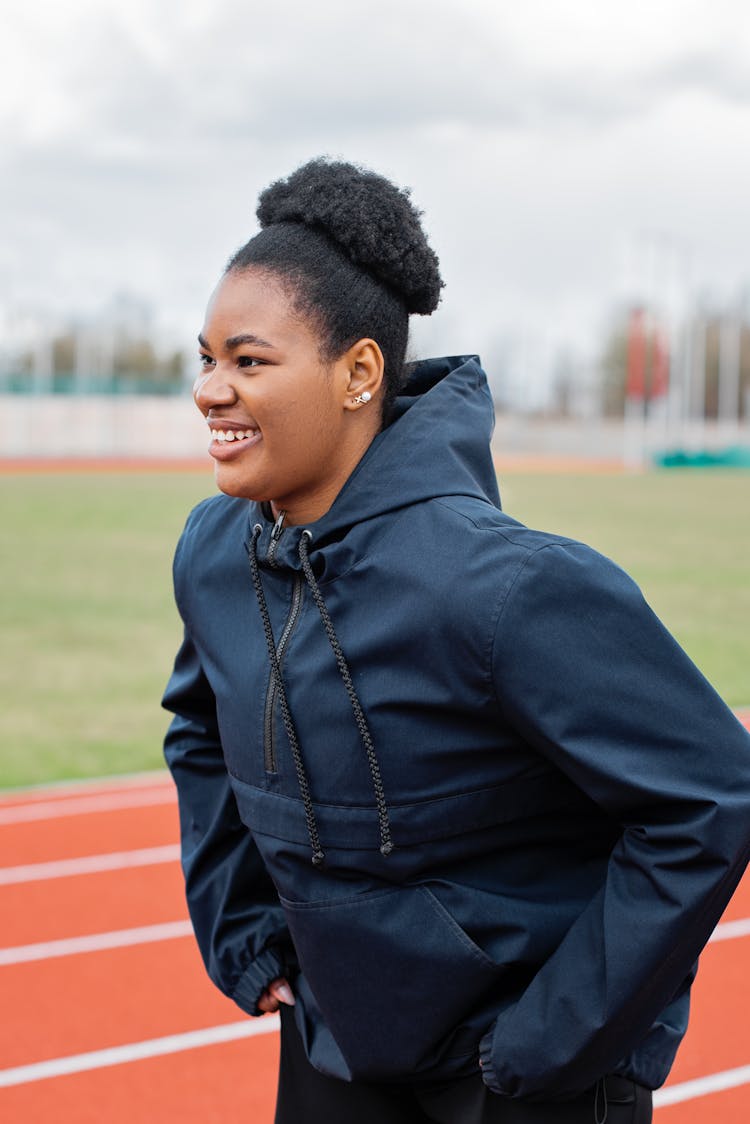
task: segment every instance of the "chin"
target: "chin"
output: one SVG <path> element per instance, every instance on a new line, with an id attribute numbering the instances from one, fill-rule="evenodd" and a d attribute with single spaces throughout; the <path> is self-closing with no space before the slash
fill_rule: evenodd
<path id="1" fill-rule="evenodd" d="M 260 502 L 267 499 L 264 490 L 253 486 L 251 482 L 244 480 L 239 476 L 225 470 L 223 466 L 217 465 L 214 472 L 215 482 L 220 491 L 229 496 Z"/>

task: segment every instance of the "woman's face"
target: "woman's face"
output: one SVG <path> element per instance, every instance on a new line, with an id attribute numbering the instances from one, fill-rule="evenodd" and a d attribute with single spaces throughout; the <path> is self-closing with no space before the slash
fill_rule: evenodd
<path id="1" fill-rule="evenodd" d="M 285 509 L 289 523 L 312 522 L 327 511 L 372 437 L 362 443 L 362 424 L 352 425 L 358 388 L 352 381 L 352 358 L 349 353 L 326 365 L 320 359 L 320 339 L 311 325 L 296 312 L 289 297 L 271 272 L 253 269 L 225 275 L 211 297 L 199 341 L 201 349 L 201 371 L 194 385 L 194 397 L 211 430 L 209 453 L 214 457 L 217 486 L 226 494 L 272 503 L 275 513 Z"/>

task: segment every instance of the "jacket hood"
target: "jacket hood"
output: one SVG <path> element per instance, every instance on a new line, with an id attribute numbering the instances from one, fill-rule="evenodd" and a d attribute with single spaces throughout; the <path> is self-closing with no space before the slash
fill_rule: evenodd
<path id="1" fill-rule="evenodd" d="M 389 424 L 376 436 L 327 513 L 310 527 L 316 549 L 339 539 L 351 527 L 388 512 L 440 496 L 461 495 L 483 499 L 500 508 L 500 498 L 489 444 L 494 426 L 494 408 L 486 376 L 476 355 L 421 360 L 413 365 L 404 388 L 395 402 Z M 251 503 L 251 524 L 262 523 L 263 527 L 257 550 L 262 559 L 270 541 L 272 524 L 259 503 Z M 284 535 L 279 544 L 276 564 L 298 568 L 293 546 L 299 535 Z"/>

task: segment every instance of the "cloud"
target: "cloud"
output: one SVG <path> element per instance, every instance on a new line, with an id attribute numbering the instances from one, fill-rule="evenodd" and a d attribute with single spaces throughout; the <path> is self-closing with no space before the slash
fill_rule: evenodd
<path id="1" fill-rule="evenodd" d="M 344 147 L 363 134 L 411 134 L 417 139 L 435 129 L 523 130 L 578 129 L 597 131 L 625 118 L 654 113 L 662 102 L 697 87 L 719 98 L 746 100 L 750 91 L 746 54 L 739 43 L 716 42 L 705 19 L 683 19 L 679 29 L 664 18 L 680 9 L 670 2 L 650 7 L 647 17 L 636 2 L 626 13 L 613 4 L 571 3 L 562 6 L 531 0 L 522 9 L 474 1 L 459 6 L 447 0 L 364 0 L 356 5 L 337 0 L 248 6 L 235 0 L 218 0 L 212 5 L 164 0 L 159 4 L 70 1 L 35 22 L 32 8 L 9 18 L 0 63 L 10 72 L 14 101 L 0 120 L 0 133 L 6 153 L 49 152 L 59 162 L 82 158 L 118 170 L 134 164 L 146 175 L 231 153 L 231 145 L 283 148 L 305 139 L 314 147 L 330 139 Z M 727 9 L 719 3 L 696 5 L 700 10 Z"/>
<path id="2" fill-rule="evenodd" d="M 698 83 L 721 96 L 747 96 L 740 58 L 728 73 L 717 50 L 696 54 L 691 39 L 666 38 L 657 51 L 632 42 L 635 26 L 627 27 L 620 42 L 616 23 L 607 31 L 591 4 L 566 5 L 567 25 L 558 8 L 532 2 L 529 10 L 540 26 L 508 19 L 503 7 L 480 3 L 365 1 L 354 6 L 340 0 L 255 6 L 220 0 L 211 7 L 192 4 L 87 4 L 80 0 L 66 18 L 37 23 L 18 15 L 2 53 L 15 69 L 16 106 L 1 122 L 6 139 L 35 148 L 63 142 L 76 152 L 89 150 L 115 162 L 129 158 L 169 159 L 197 140 L 210 151 L 231 141 L 276 143 L 333 133 L 345 139 L 362 130 L 416 130 L 459 125 L 470 128 L 540 128 L 572 125 L 598 127 L 621 116 L 649 111 L 659 99 Z M 639 32 L 647 41 L 654 13 Z M 553 32 L 558 36 L 554 53 L 545 46 Z"/>
<path id="3" fill-rule="evenodd" d="M 738 155 L 747 129 L 750 54 L 739 0 L 632 0 L 628 7 L 606 0 L 528 0 L 522 5 L 476 0 L 346 0 L 248 5 L 245 0 L 128 0 L 72 0 L 46 5 L 32 3 L 5 13 L 0 63 L 12 96 L 0 110 L 0 169 L 3 181 L 4 265 L 0 302 L 85 303 L 124 285 L 151 298 L 171 321 L 189 320 L 192 335 L 202 300 L 229 252 L 253 230 L 254 199 L 265 184 L 319 151 L 360 160 L 413 187 L 445 264 L 454 324 L 466 333 L 460 346 L 473 346 L 472 332 L 538 307 L 564 321 L 572 308 L 583 324 L 610 290 L 611 244 L 628 228 L 670 222 L 699 243 L 727 246 L 715 268 L 733 277 L 743 267 L 738 249 L 749 182 Z"/>

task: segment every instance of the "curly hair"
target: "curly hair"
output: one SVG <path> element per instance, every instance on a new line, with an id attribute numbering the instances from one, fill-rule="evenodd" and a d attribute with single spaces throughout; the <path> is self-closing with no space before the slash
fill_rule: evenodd
<path id="1" fill-rule="evenodd" d="M 429 314 L 438 306 L 442 285 L 438 259 L 428 243 L 409 193 L 376 173 L 351 164 L 318 158 L 300 167 L 286 179 L 274 182 L 260 194 L 257 213 L 262 230 L 239 249 L 228 262 L 226 274 L 258 266 L 275 274 L 290 292 L 296 309 L 318 328 L 323 360 L 335 359 L 360 338 L 373 338 L 379 345 L 384 357 L 384 420 L 403 382 L 409 314 Z"/>

